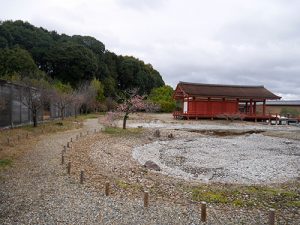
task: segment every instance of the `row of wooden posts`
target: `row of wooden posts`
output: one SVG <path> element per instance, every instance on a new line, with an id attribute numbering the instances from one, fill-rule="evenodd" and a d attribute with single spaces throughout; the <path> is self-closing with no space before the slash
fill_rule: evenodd
<path id="1" fill-rule="evenodd" d="M 201 203 L 201 220 L 202 222 L 206 222 L 207 220 L 207 203 L 203 201 Z M 275 209 L 270 208 L 272 209 L 269 210 L 268 221 L 268 225 L 275 225 Z M 73 139 L 71 138 L 70 142 L 67 142 L 67 146 L 64 146 L 64 148 L 62 152 L 61 164 L 64 165 L 65 161 L 64 155 L 66 152 L 67 148 L 71 148 L 71 144 L 69 144 L 73 142 Z M 143 202 L 144 207 L 147 208 L 149 207 L 149 193 L 148 191 L 144 191 Z M 110 195 L 110 184 L 107 180 L 107 182 L 105 182 L 105 195 L 108 196 Z M 84 176 L 84 171 L 80 171 L 80 184 L 83 184 L 85 179 Z M 70 175 L 71 173 L 71 162 L 68 162 L 67 167 L 67 174 Z M 79 138 L 78 134 L 77 136 L 76 134 L 76 140 L 80 139 Z M 80 137 L 83 137 L 82 131 L 80 134 Z M 97 133 L 97 131 L 95 128 L 94 133 Z M 87 136 L 89 133 L 89 131 L 87 131 Z"/>

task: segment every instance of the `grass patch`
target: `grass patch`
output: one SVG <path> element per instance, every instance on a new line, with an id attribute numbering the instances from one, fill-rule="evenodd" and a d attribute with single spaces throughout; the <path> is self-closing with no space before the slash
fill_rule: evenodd
<path id="1" fill-rule="evenodd" d="M 116 180 L 115 182 L 118 187 L 125 190 L 129 190 L 134 191 L 134 192 L 139 191 L 143 189 L 142 185 L 135 183 L 128 183 L 122 180 Z"/>
<path id="2" fill-rule="evenodd" d="M 275 208 L 286 208 L 293 207 L 300 208 L 300 195 L 298 191 L 300 185 L 296 183 L 296 187 L 292 188 L 284 187 L 279 187 L 251 186 L 246 186 L 224 185 L 225 186 L 204 185 L 193 187 L 189 190 L 191 192 L 191 196 L 192 200 L 197 201 L 205 201 L 209 203 L 229 204 L 236 207 L 257 207 L 266 208 L 270 207 Z"/>
<path id="3" fill-rule="evenodd" d="M 11 165 L 13 161 L 10 159 L 0 159 L 0 169 Z"/>
<path id="4" fill-rule="evenodd" d="M 142 134 L 140 133 L 144 130 L 140 128 L 130 128 L 124 129 L 116 127 L 106 127 L 104 130 L 105 133 L 112 135 L 135 135 Z"/>

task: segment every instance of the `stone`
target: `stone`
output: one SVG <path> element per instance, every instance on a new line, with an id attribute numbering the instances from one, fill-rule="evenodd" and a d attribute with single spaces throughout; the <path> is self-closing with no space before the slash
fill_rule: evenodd
<path id="1" fill-rule="evenodd" d="M 154 137 L 160 137 L 160 130 L 155 130 L 154 135 Z"/>
<path id="2" fill-rule="evenodd" d="M 145 168 L 149 169 L 157 171 L 160 171 L 161 170 L 159 166 L 155 163 L 154 162 L 149 160 L 150 161 L 147 161 L 145 162 L 144 167 L 147 167 Z"/>

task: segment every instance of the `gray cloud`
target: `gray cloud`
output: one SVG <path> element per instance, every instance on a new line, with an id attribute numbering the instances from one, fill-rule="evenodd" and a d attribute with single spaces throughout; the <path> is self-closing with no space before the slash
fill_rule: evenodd
<path id="1" fill-rule="evenodd" d="M 297 11 L 300 7 L 300 1 L 294 0 L 287 1 L 281 0 L 213 0 L 209 1 L 199 0 L 116 0 L 112 1 L 100 0 L 92 0 L 87 2 L 82 0 L 50 1 L 40 4 L 34 0 L 27 1 L 14 0 L 1 2 L 0 19 L 22 19 L 61 33 L 89 35 L 94 36 L 106 44 L 107 48 L 120 54 L 133 55 L 151 64 L 160 71 L 166 83 L 175 87 L 179 80 L 194 82 L 236 84 L 264 85 L 269 89 L 287 99 L 300 99 L 300 29 L 300 15 Z"/>

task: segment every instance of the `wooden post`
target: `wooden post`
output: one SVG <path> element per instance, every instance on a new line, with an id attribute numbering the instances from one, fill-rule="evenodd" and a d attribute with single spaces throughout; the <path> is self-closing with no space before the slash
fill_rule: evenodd
<path id="1" fill-rule="evenodd" d="M 206 222 L 207 218 L 206 206 L 206 202 L 201 202 L 201 220 L 202 222 Z"/>
<path id="2" fill-rule="evenodd" d="M 19 134 L 18 136 L 18 140 L 19 142 L 21 138 Z"/>
<path id="3" fill-rule="evenodd" d="M 272 209 L 269 210 L 269 218 L 268 225 L 275 225 L 275 209 L 270 208 Z"/>
<path id="4" fill-rule="evenodd" d="M 67 142 L 67 147 L 70 148 L 70 144 L 71 143 Z"/>
<path id="5" fill-rule="evenodd" d="M 7 140 L 7 144 L 10 145 L 10 138 L 8 136 Z"/>
<path id="6" fill-rule="evenodd" d="M 73 142 L 73 139 L 71 138 L 70 142 Z"/>
<path id="7" fill-rule="evenodd" d="M 27 139 L 29 137 L 29 133 L 27 133 L 26 136 Z"/>
<path id="8" fill-rule="evenodd" d="M 63 166 L 64 162 L 64 152 L 62 150 L 61 157 L 62 155 L 61 163 Z"/>
<path id="9" fill-rule="evenodd" d="M 83 184 L 84 180 L 84 171 L 81 171 L 80 174 L 80 184 Z"/>
<path id="10" fill-rule="evenodd" d="M 144 207 L 148 207 L 149 205 L 149 192 L 148 191 L 144 191 Z"/>
<path id="11" fill-rule="evenodd" d="M 64 146 L 64 151 L 63 149 L 64 153 L 66 153 L 67 148 L 68 147 Z"/>
<path id="12" fill-rule="evenodd" d="M 67 172 L 70 176 L 71 168 L 71 162 L 68 162 L 67 168 Z"/>
<path id="13" fill-rule="evenodd" d="M 110 185 L 108 181 L 105 183 L 105 195 L 108 196 L 109 196 L 110 190 L 109 189 Z"/>

